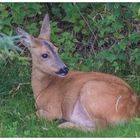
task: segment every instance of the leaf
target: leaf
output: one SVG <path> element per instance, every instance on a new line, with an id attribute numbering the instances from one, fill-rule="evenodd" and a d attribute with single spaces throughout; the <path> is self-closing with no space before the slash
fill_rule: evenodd
<path id="1" fill-rule="evenodd" d="M 118 55 L 117 53 L 117 57 L 120 61 L 121 60 L 125 61 L 127 59 L 127 55 L 124 53 L 119 53 Z"/>
<path id="2" fill-rule="evenodd" d="M 138 16 L 140 16 L 140 7 L 138 10 Z"/>
<path id="3" fill-rule="evenodd" d="M 129 40 L 134 43 L 137 43 L 138 42 L 140 38 L 140 34 L 137 32 L 133 32 L 133 33 L 129 35 Z"/>
<path id="4" fill-rule="evenodd" d="M 101 52 L 96 55 L 96 59 L 101 59 L 106 60 L 110 62 L 114 62 L 112 61 L 116 60 L 116 58 L 117 58 L 115 54 L 114 55 L 111 51 L 107 51 L 105 50 Z"/>

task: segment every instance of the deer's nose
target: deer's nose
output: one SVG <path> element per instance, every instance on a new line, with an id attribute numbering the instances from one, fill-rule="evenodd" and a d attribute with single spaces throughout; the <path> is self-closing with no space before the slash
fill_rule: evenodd
<path id="1" fill-rule="evenodd" d="M 68 67 L 63 67 L 65 68 L 61 68 L 58 72 L 55 73 L 59 76 L 62 76 L 63 77 L 67 74 L 69 70 Z"/>

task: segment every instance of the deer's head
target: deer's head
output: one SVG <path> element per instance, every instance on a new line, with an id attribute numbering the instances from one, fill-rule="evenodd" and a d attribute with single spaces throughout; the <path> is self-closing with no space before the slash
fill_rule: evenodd
<path id="1" fill-rule="evenodd" d="M 61 77 L 63 77 L 68 73 L 68 69 L 64 63 L 62 61 L 58 55 L 58 50 L 50 41 L 50 35 L 51 31 L 49 21 L 49 17 L 50 16 L 46 15 L 43 21 L 43 23 L 40 31 L 40 35 L 36 38 L 32 36 L 23 30 L 19 28 L 16 29 L 17 34 L 20 35 L 20 40 L 23 45 L 29 48 L 30 51 L 32 56 L 32 61 L 33 65 L 41 71 L 45 73 L 47 73 L 53 75 L 57 75 Z"/>

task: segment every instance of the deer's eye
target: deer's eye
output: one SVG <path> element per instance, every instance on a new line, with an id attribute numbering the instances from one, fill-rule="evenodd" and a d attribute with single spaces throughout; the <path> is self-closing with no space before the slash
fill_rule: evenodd
<path id="1" fill-rule="evenodd" d="M 45 59 L 49 58 L 48 57 L 48 54 L 46 53 L 41 55 L 43 56 L 42 57 Z"/>

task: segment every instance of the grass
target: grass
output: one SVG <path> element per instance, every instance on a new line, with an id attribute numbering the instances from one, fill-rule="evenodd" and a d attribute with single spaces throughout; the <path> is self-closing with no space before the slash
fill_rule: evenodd
<path id="1" fill-rule="evenodd" d="M 33 95 L 30 83 L 31 65 L 28 63 L 23 62 L 18 60 L 13 60 L 12 62 L 10 61 L 6 63 L 1 64 L 0 71 L 1 69 L 0 78 L 0 114 L 0 137 L 140 137 L 140 119 L 136 118 L 131 122 L 127 124 L 124 124 L 108 128 L 109 129 L 102 130 L 98 130 L 94 132 L 83 132 L 79 130 L 67 129 L 59 129 L 57 128 L 58 122 L 49 122 L 46 120 L 41 120 L 36 117 L 35 112 L 34 102 Z M 138 93 L 140 93 L 140 77 L 135 75 L 130 75 L 132 76 L 128 76 L 124 77 L 135 90 Z"/>

